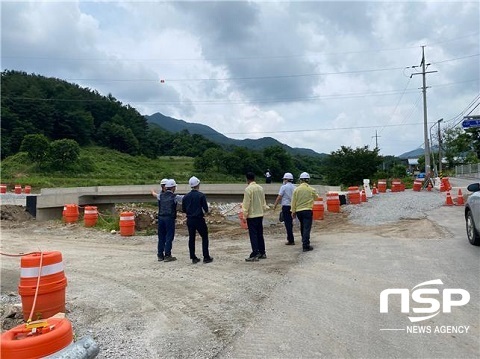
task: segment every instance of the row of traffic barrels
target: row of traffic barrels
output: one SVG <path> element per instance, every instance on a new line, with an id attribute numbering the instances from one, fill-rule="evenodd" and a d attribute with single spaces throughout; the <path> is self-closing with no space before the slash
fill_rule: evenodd
<path id="1" fill-rule="evenodd" d="M 405 191 L 405 184 L 402 183 L 400 179 L 393 179 L 391 183 L 391 192 L 401 192 Z M 387 180 L 385 179 L 379 179 L 377 183 L 378 192 L 381 193 L 385 193 L 387 190 Z"/>
<path id="2" fill-rule="evenodd" d="M 22 189 L 22 186 L 20 185 L 15 185 L 14 188 L 14 193 L 17 194 L 22 194 L 22 192 L 25 194 L 31 194 L 31 186 L 27 185 Z M 0 184 L 0 194 L 6 194 L 8 189 L 8 186 L 5 184 Z"/>
<path id="3" fill-rule="evenodd" d="M 340 207 L 341 203 L 340 198 L 338 192 L 327 192 L 326 197 L 326 207 L 328 212 L 336 213 L 340 213 Z M 314 201 L 313 210 L 313 219 L 316 220 L 320 219 L 324 219 L 324 214 L 325 208 L 324 204 L 323 197 L 319 197 Z"/>
<path id="4" fill-rule="evenodd" d="M 450 191 L 452 188 L 448 177 L 442 177 L 440 181 L 440 192 Z M 413 191 L 420 191 L 422 188 L 424 184 L 424 178 L 418 178 L 414 180 L 413 187 Z"/>
<path id="5" fill-rule="evenodd" d="M 23 317 L 26 323 L 17 326 L 1 334 L 1 359 L 21 359 L 46 357 L 59 351 L 73 343 L 74 336 L 71 322 L 65 317 L 66 307 L 66 291 L 67 281 L 64 271 L 64 266 L 61 252 L 58 251 L 27 253 L 21 258 L 20 281 L 17 291 L 21 297 Z"/>
<path id="6" fill-rule="evenodd" d="M 135 216 L 134 212 L 129 211 L 125 211 L 120 214 L 120 234 L 123 236 L 133 236 L 135 233 Z M 65 204 L 63 210 L 62 215 L 64 223 L 72 224 L 77 222 L 80 216 L 79 207 L 77 204 Z M 85 227 L 92 227 L 96 225 L 99 215 L 98 210 L 96 206 L 85 206 L 83 218 Z"/>
<path id="7" fill-rule="evenodd" d="M 324 214 L 325 208 L 324 204 L 323 197 L 318 197 L 314 200 L 313 209 L 312 207 L 313 215 L 313 220 L 324 220 Z M 340 201 L 338 193 L 334 192 L 328 192 L 327 195 L 327 210 L 330 212 L 340 212 Z M 240 224 L 243 229 L 248 229 L 248 225 L 246 220 L 243 215 L 243 211 L 241 209 L 238 213 Z"/>

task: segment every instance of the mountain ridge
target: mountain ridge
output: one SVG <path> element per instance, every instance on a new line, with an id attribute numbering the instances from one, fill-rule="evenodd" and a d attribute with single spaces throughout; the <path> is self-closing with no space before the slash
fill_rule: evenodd
<path id="1" fill-rule="evenodd" d="M 179 132 L 185 130 L 192 134 L 196 134 L 201 135 L 214 142 L 224 146 L 240 146 L 255 150 L 260 150 L 272 146 L 278 145 L 283 147 L 288 152 L 295 155 L 301 155 L 317 157 L 323 157 L 329 155 L 324 153 L 319 153 L 307 148 L 301 148 L 291 147 L 271 137 L 263 137 L 259 139 L 242 139 L 244 140 L 233 139 L 226 136 L 206 125 L 194 123 L 164 115 L 159 112 L 157 112 L 151 115 L 144 115 L 148 123 L 154 124 L 170 132 Z"/>
<path id="2" fill-rule="evenodd" d="M 421 156 L 424 156 L 425 150 L 424 148 L 419 147 L 419 148 L 409 151 L 405 152 L 398 156 L 395 156 L 401 159 L 408 159 L 417 158 Z M 435 145 L 431 147 L 431 151 L 435 153 L 436 152 L 438 152 L 438 146 Z"/>

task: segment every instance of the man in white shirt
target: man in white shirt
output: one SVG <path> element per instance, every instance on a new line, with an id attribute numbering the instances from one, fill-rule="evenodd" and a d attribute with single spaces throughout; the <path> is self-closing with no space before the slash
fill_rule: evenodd
<path id="1" fill-rule="evenodd" d="M 282 215 L 287 234 L 287 240 L 286 245 L 295 245 L 293 230 L 293 221 L 291 211 L 291 201 L 293 193 L 295 186 L 293 183 L 294 179 L 292 174 L 287 172 L 283 177 L 283 184 L 280 188 L 279 193 L 275 201 L 274 208 L 275 210 L 280 200 L 282 207 Z"/>

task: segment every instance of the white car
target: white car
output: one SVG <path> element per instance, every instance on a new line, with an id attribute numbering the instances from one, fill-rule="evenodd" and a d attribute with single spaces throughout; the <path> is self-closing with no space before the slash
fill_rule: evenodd
<path id="1" fill-rule="evenodd" d="M 472 183 L 467 188 L 468 191 L 473 192 L 469 197 L 465 205 L 465 210 L 466 230 L 468 239 L 471 244 L 476 246 L 480 246 L 480 183 Z"/>

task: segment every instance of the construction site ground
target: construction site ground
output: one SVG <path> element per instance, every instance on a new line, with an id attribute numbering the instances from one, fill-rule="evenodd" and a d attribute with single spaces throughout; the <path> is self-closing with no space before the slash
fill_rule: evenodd
<path id="1" fill-rule="evenodd" d="M 177 220 L 176 233 L 172 251 L 177 261 L 168 263 L 158 262 L 156 257 L 157 235 L 138 235 L 152 226 L 150 210 L 143 212 L 145 225 L 130 237 L 83 226 L 82 222 L 67 225 L 60 220 L 36 223 L 20 206 L 1 206 L 1 252 L 11 254 L 38 251 L 58 251 L 62 253 L 68 284 L 66 290 L 66 315 L 71 320 L 77 339 L 88 334 L 100 345 L 99 358 L 202 358 L 225 357 L 242 358 L 265 357 L 269 358 L 312 357 L 387 357 L 391 354 L 411 356 L 416 349 L 421 356 L 440 357 L 456 353 L 463 357 L 474 357 L 479 355 L 479 323 L 470 319 L 479 313 L 478 304 L 457 318 L 459 322 L 471 324 L 468 336 L 433 338 L 409 341 L 380 337 L 379 326 L 387 324 L 378 319 L 378 294 L 393 284 L 396 277 L 406 288 L 446 273 L 430 254 L 436 248 L 441 251 L 453 244 L 452 229 L 434 219 L 400 220 L 393 223 L 374 226 L 363 226 L 349 222 L 347 211 L 336 213 L 325 212 L 324 219 L 315 221 L 311 241 L 315 251 L 302 253 L 299 229 L 295 228 L 297 246 L 285 246 L 285 228 L 278 220 L 279 211 L 268 210 L 263 221 L 268 259 L 252 263 L 244 262 L 251 250 L 247 231 L 241 228 L 233 205 L 217 205 L 207 217 L 210 236 L 210 251 L 215 260 L 208 264 L 192 264 L 189 258 L 187 230 L 182 214 Z M 2 332 L 23 322 L 18 291 L 21 258 L 1 256 Z M 441 218 L 450 210 L 456 222 L 463 222 L 461 208 L 437 208 L 436 217 Z M 434 347 L 437 341 L 449 350 L 432 353 L 429 340 Z M 480 293 L 478 281 L 471 285 L 472 297 Z M 409 266 L 405 261 L 409 255 L 421 261 Z M 201 257 L 201 242 L 197 235 L 197 256 Z M 461 261 L 475 261 L 464 256 L 457 264 L 462 269 Z M 417 278 L 419 267 L 420 263 L 425 272 Z M 452 278 L 461 278 L 460 274 L 451 274 Z M 400 342 L 406 348 L 397 351 Z M 450 284 L 468 286 L 458 281 Z M 460 246 L 468 247 L 465 239 Z M 472 253 L 478 260 L 478 251 Z"/>

